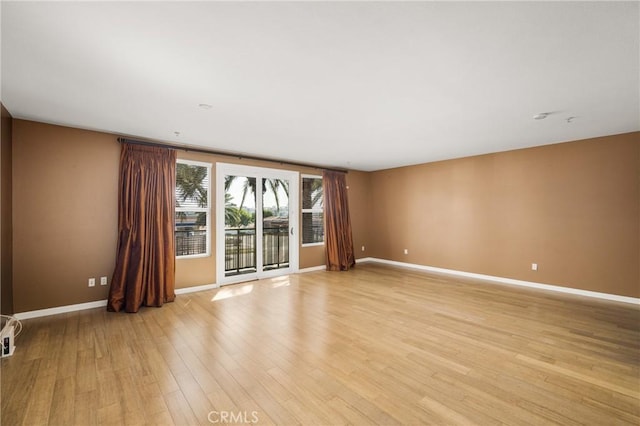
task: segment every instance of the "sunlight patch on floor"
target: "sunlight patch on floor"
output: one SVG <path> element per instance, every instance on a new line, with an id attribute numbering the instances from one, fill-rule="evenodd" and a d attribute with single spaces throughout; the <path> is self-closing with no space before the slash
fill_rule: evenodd
<path id="1" fill-rule="evenodd" d="M 282 277 L 277 277 L 270 280 L 270 287 L 272 288 L 276 288 L 290 286 L 291 284 L 290 279 L 289 281 L 289 276 L 280 276 Z"/>
<path id="2" fill-rule="evenodd" d="M 245 295 L 251 293 L 253 290 L 253 284 L 246 284 L 248 285 L 236 286 L 229 288 L 224 288 L 219 290 L 211 300 L 212 301 L 217 301 L 233 297 Z"/>

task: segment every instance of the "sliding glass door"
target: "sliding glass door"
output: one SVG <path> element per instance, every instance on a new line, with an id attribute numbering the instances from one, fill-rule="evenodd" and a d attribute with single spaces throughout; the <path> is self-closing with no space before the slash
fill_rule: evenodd
<path id="1" fill-rule="evenodd" d="M 220 284 L 225 284 L 291 273 L 298 268 L 297 198 L 299 173 L 281 170 L 217 163 L 217 228 L 216 236 L 217 258 L 217 279 Z"/>

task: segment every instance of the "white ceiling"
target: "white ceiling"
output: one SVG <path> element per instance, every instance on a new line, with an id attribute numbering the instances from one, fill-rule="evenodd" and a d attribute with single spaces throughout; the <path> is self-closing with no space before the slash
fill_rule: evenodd
<path id="1" fill-rule="evenodd" d="M 638 2 L 468 2 L 319 2 L 273 3 L 167 2 L 43 3 L 2 1 L 2 102 L 14 117 L 154 139 L 167 142 L 365 171 L 640 130 L 640 14 Z M 532 120 L 533 114 L 552 112 L 546 120 Z"/>

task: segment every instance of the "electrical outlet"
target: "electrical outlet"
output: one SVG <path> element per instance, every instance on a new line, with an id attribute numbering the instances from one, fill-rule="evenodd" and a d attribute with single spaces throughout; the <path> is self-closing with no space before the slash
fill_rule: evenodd
<path id="1" fill-rule="evenodd" d="M 94 287 L 96 283 L 96 282 L 95 278 L 89 278 L 88 281 L 88 286 L 90 287 Z"/>
<path id="2" fill-rule="evenodd" d="M 538 264 L 536 263 L 532 263 L 531 266 L 531 270 L 533 271 L 537 271 L 538 269 Z"/>
<path id="3" fill-rule="evenodd" d="M 405 248 L 404 250 L 404 254 L 407 255 L 408 253 L 408 249 Z"/>
<path id="4" fill-rule="evenodd" d="M 361 252 L 362 250 L 364 253 L 365 249 L 365 247 L 364 244 L 361 248 Z"/>
<path id="5" fill-rule="evenodd" d="M 107 285 L 107 278 L 108 277 L 104 276 L 100 278 L 100 285 L 104 286 Z"/>

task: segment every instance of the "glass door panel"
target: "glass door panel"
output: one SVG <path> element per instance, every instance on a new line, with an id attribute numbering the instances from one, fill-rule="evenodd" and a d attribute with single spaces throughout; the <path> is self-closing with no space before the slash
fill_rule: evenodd
<path id="1" fill-rule="evenodd" d="M 256 205 L 256 177 L 224 175 L 224 202 L 224 236 L 225 276 L 230 276 L 257 272 Z"/>
<path id="2" fill-rule="evenodd" d="M 263 248 L 263 269 L 265 271 L 289 267 L 289 236 L 290 232 L 289 219 L 289 181 L 286 179 L 272 178 L 262 178 L 263 232 L 263 236 L 262 240 Z"/>

